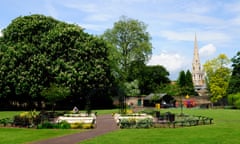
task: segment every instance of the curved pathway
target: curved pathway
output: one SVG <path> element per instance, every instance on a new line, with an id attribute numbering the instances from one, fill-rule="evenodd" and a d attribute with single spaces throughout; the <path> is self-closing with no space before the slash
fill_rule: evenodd
<path id="1" fill-rule="evenodd" d="M 84 140 L 92 138 L 106 133 L 119 129 L 117 125 L 112 116 L 112 115 L 108 114 L 110 115 L 101 115 L 97 116 L 97 121 L 96 119 L 97 125 L 98 126 L 94 129 L 84 132 L 68 135 L 60 137 L 48 139 L 46 140 L 38 141 L 31 144 L 75 144 L 80 142 Z"/>

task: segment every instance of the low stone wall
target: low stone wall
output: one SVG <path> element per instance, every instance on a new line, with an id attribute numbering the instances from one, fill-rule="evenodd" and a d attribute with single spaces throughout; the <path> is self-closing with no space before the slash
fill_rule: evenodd
<path id="1" fill-rule="evenodd" d="M 115 114 L 114 117 L 115 120 L 118 125 L 119 121 L 121 121 L 123 119 L 134 119 L 139 120 L 148 118 L 153 119 L 153 117 L 149 115 L 145 114 L 131 114 L 127 115 Z"/>
<path id="2" fill-rule="evenodd" d="M 66 115 L 57 117 L 56 122 L 57 123 L 64 121 L 68 122 L 69 123 L 87 123 L 96 124 L 96 118 L 95 114 L 89 114 L 91 115 L 85 114 L 64 114 Z"/>

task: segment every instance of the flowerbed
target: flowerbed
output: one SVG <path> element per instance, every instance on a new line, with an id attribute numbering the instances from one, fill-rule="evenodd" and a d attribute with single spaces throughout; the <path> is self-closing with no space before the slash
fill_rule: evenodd
<path id="1" fill-rule="evenodd" d="M 23 127 L 43 129 L 70 129 L 70 128 L 74 129 L 78 128 L 85 129 L 94 128 L 96 124 L 96 116 L 95 114 L 77 113 L 71 113 L 67 114 L 56 112 L 48 112 L 44 111 L 39 113 L 35 111 L 32 111 L 28 112 L 23 112 L 17 115 L 16 115 L 12 118 L 6 118 L 0 119 L 0 126 L 17 127 Z"/>
<path id="2" fill-rule="evenodd" d="M 134 114 L 129 114 L 125 115 L 117 114 L 114 115 L 114 118 L 117 124 L 118 124 L 120 128 L 149 128 L 153 126 L 153 117 L 149 115 L 145 114 L 140 114 L 136 113 Z"/>

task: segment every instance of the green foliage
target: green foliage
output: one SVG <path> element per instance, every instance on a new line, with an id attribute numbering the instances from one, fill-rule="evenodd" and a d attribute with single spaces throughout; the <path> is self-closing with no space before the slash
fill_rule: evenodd
<path id="1" fill-rule="evenodd" d="M 14 118 L 13 122 L 15 126 L 25 127 L 29 127 L 31 124 L 32 119 L 28 117 L 24 116 L 23 117 L 19 115 L 15 115 L 17 116 L 14 116 Z"/>
<path id="2" fill-rule="evenodd" d="M 127 97 L 128 96 L 136 96 L 140 94 L 139 85 L 139 84 L 138 80 L 135 80 L 131 82 L 125 82 L 124 84 Z"/>
<path id="3" fill-rule="evenodd" d="M 65 98 L 70 95 L 70 89 L 67 87 L 58 86 L 55 84 L 51 84 L 49 88 L 45 89 L 41 92 L 41 95 L 47 99 L 50 104 L 55 105 L 57 101 L 61 100 Z"/>
<path id="4" fill-rule="evenodd" d="M 189 95 L 195 95 L 196 93 L 194 87 L 193 80 L 192 79 L 192 75 L 190 71 L 188 69 L 185 76 L 186 80 L 187 92 Z"/>
<path id="5" fill-rule="evenodd" d="M 207 79 L 206 77 L 208 87 L 210 91 L 211 95 L 211 101 L 213 102 L 217 102 L 226 96 L 227 92 L 228 84 L 230 76 L 231 71 L 230 70 L 227 66 L 228 65 L 230 61 L 225 54 L 220 54 L 218 57 L 212 60 L 207 61 L 204 65 L 204 69 L 206 73 Z"/>
<path id="6" fill-rule="evenodd" d="M 239 93 L 233 94 L 228 95 L 228 102 L 231 106 L 232 105 L 237 108 L 240 109 L 240 91 Z"/>
<path id="7" fill-rule="evenodd" d="M 68 122 L 64 121 L 63 121 L 59 123 L 55 123 L 45 122 L 43 123 L 38 125 L 37 128 L 38 129 L 70 129 L 71 127 L 71 126 Z"/>
<path id="8" fill-rule="evenodd" d="M 0 97 L 4 97 L 9 100 L 16 101 L 30 102 L 34 100 L 43 100 L 42 94 L 50 96 L 50 95 L 45 92 L 52 93 L 51 91 L 56 90 L 60 97 L 63 95 L 64 90 L 71 90 L 70 95 L 75 96 L 82 97 L 83 100 L 86 100 L 85 96 L 92 90 L 97 90 L 99 94 L 98 97 L 109 97 L 108 89 L 111 87 L 113 77 L 111 73 L 111 63 L 109 59 L 109 45 L 101 39 L 83 32 L 82 28 L 76 25 L 70 24 L 56 20 L 52 18 L 41 15 L 31 15 L 15 18 L 8 27 L 3 30 L 3 36 L 0 41 L 0 88 L 1 92 Z M 51 94 L 52 98 L 57 98 L 57 94 Z M 50 85 L 52 84 L 56 85 L 56 87 Z"/>
<path id="9" fill-rule="evenodd" d="M 228 94 L 232 94 L 240 92 L 240 86 L 239 88 L 240 82 L 240 51 L 239 51 L 236 56 L 235 56 L 231 59 L 232 63 L 232 68 L 233 68 L 231 76 L 229 81 L 229 85 L 227 90 Z"/>
<path id="10" fill-rule="evenodd" d="M 141 61 L 146 62 L 149 58 L 150 53 L 151 54 L 152 50 L 152 46 L 150 42 L 150 37 L 148 32 L 146 32 L 146 26 L 144 23 L 137 20 L 132 19 L 124 17 L 121 17 L 119 21 L 114 23 L 114 25 L 112 29 L 107 29 L 102 36 L 105 40 L 109 42 L 113 46 L 112 48 L 117 50 L 113 50 L 113 54 L 117 56 L 115 58 L 116 64 L 117 64 L 120 71 L 120 77 L 126 80 L 126 79 L 130 73 L 128 73 L 129 68 L 131 64 L 131 62 L 136 61 Z"/>
<path id="11" fill-rule="evenodd" d="M 149 94 L 155 92 L 156 92 L 167 84 L 171 83 L 170 82 L 169 77 L 168 79 L 169 73 L 163 66 L 158 65 L 156 66 L 145 66 L 140 73 L 138 77 L 140 84 L 139 82 L 140 91 L 141 89 L 141 94 Z"/>
<path id="12" fill-rule="evenodd" d="M 127 128 L 151 128 L 153 125 L 153 120 L 149 118 L 141 119 L 129 118 L 127 119 L 121 119 L 120 124 L 119 122 L 120 128 L 124 129 Z"/>
<path id="13" fill-rule="evenodd" d="M 168 95 L 175 96 L 179 95 L 179 88 L 178 84 L 168 84 L 159 91 L 162 93 L 167 93 Z"/>
<path id="14" fill-rule="evenodd" d="M 177 83 L 180 91 L 179 94 L 182 95 L 195 95 L 194 84 L 193 86 L 192 75 L 191 73 L 188 69 L 186 73 L 183 71 L 182 70 L 179 74 L 179 77 Z"/>
<path id="15" fill-rule="evenodd" d="M 37 112 L 35 111 L 31 111 L 29 112 L 23 112 L 18 115 L 15 115 L 13 119 L 13 123 L 15 126 L 26 127 L 31 127 L 38 124 L 40 121 L 40 117 L 39 117 Z"/>
<path id="16" fill-rule="evenodd" d="M 8 124 L 12 124 L 13 122 L 14 121 L 10 118 L 3 118 L 1 119 L 0 120 L 0 125 L 3 124 L 1 125 L 6 126 Z"/>
<path id="17" fill-rule="evenodd" d="M 178 84 L 180 88 L 182 88 L 186 86 L 186 80 L 185 76 L 186 78 L 185 73 L 184 71 L 180 71 L 179 77 L 178 80 Z"/>

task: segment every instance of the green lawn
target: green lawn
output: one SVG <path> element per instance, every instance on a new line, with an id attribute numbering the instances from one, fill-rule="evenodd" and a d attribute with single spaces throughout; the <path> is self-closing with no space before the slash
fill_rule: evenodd
<path id="1" fill-rule="evenodd" d="M 193 115 L 197 115 L 208 116 L 214 118 L 214 124 L 210 125 L 198 126 L 179 128 L 164 128 L 142 129 L 122 129 L 118 131 L 107 134 L 87 141 L 81 142 L 81 144 L 100 144 L 98 143 L 109 144 L 157 144 L 161 143 L 162 144 L 222 144 L 239 143 L 240 131 L 240 110 L 232 110 L 212 109 L 208 110 L 190 109 L 184 109 L 184 113 Z M 162 111 L 169 111 L 179 113 L 179 109 L 161 110 Z"/>
<path id="2" fill-rule="evenodd" d="M 20 113 L 24 111 L 0 111 L 0 119 L 5 118 L 12 118 L 16 115 L 20 114 Z"/>
<path id="3" fill-rule="evenodd" d="M 145 144 L 204 144 L 220 144 L 239 143 L 240 131 L 240 110 L 206 109 L 183 109 L 185 114 L 206 116 L 214 118 L 214 124 L 210 125 L 198 126 L 179 128 L 163 128 L 141 129 L 121 129 L 117 131 L 113 132 L 88 140 L 80 143 L 83 144 Z M 74 133 L 81 131 L 82 130 L 54 130 L 40 129 L 42 130 L 35 129 L 13 128 L 0 128 L 0 143 L 13 144 L 21 144 L 42 139 L 64 135 Z M 0 112 L 0 118 L 7 117 L 11 115 L 15 115 L 14 112 Z M 97 110 L 98 114 L 112 113 L 117 112 L 117 110 Z M 180 113 L 180 109 L 161 109 L 161 112 L 164 112 L 168 111 L 176 113 Z"/>
<path id="4" fill-rule="evenodd" d="M 18 128 L 0 128 L 0 143 L 3 144 L 22 144 L 33 141 L 50 138 L 51 137 L 55 137 L 70 134 L 82 131 L 83 130 L 73 130 L 67 129 L 69 130 L 61 129 L 54 129 L 56 130 L 50 129 L 36 129 Z"/>

